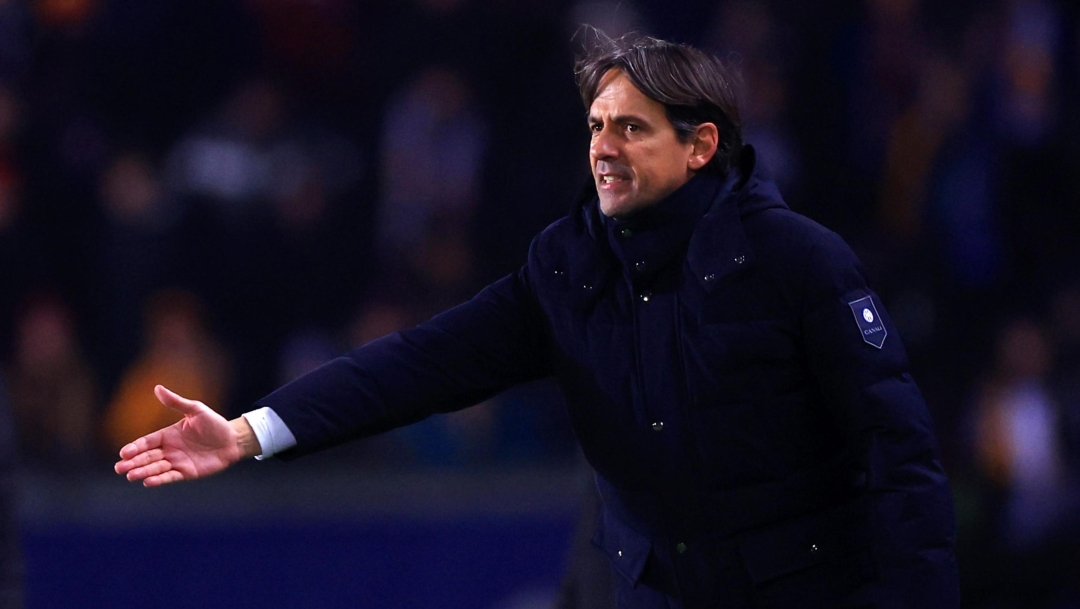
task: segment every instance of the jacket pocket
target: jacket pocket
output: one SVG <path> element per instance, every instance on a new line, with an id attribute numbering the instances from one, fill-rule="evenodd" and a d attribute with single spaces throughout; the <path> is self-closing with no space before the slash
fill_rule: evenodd
<path id="1" fill-rule="evenodd" d="M 602 509 L 597 528 L 591 542 L 608 556 L 615 571 L 633 586 L 637 584 L 651 551 L 651 543 L 648 538 L 634 531 L 611 515 L 607 509 Z"/>
<path id="2" fill-rule="evenodd" d="M 831 607 L 861 585 L 871 581 L 877 576 L 872 558 L 874 506 L 879 497 L 866 496 L 852 502 L 787 521 L 767 528 L 742 535 L 738 543 L 740 556 L 759 597 L 769 606 Z"/>

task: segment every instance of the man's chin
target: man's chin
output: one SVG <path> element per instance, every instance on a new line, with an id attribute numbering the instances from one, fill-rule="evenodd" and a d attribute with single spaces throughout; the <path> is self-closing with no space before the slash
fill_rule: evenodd
<path id="1" fill-rule="evenodd" d="M 626 216 L 633 207 L 630 202 L 622 198 L 613 200 L 600 196 L 599 201 L 600 211 L 607 217 L 615 219 L 620 219 Z"/>
<path id="2" fill-rule="evenodd" d="M 600 207 L 601 212 L 607 217 L 617 220 L 625 220 L 640 210 L 642 206 L 627 202 L 621 202 L 617 204 L 609 205 L 605 205 L 601 200 Z"/>
<path id="3" fill-rule="evenodd" d="M 610 206 L 606 205 L 601 202 L 600 206 L 600 210 L 603 215 L 610 218 L 618 219 L 618 210 Z"/>

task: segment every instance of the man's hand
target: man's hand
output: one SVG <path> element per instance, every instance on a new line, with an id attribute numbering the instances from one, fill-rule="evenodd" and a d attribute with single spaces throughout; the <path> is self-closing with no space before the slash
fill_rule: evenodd
<path id="1" fill-rule="evenodd" d="M 131 481 L 142 480 L 145 487 L 152 487 L 183 480 L 190 480 L 215 474 L 244 458 L 261 454 L 261 449 L 251 427 L 243 417 L 228 421 L 203 403 L 184 398 L 159 385 L 155 389 L 155 394 L 162 404 L 184 415 L 181 421 L 140 438 L 122 448 L 120 452 L 121 460 L 115 466 L 115 471 Z"/>

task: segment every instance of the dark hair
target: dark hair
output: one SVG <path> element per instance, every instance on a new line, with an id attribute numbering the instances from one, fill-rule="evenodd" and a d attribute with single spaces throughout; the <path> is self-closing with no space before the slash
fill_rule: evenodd
<path id="1" fill-rule="evenodd" d="M 584 106 L 589 109 L 596 97 L 602 76 L 612 69 L 619 69 L 646 96 L 664 105 L 667 117 L 681 141 L 687 141 L 699 125 L 706 122 L 715 123 L 719 134 L 718 150 L 702 172 L 724 175 L 737 164 L 743 144 L 741 121 L 734 92 L 735 76 L 715 57 L 692 47 L 636 34 L 630 34 L 617 38 L 610 38 L 594 29 L 598 40 L 577 59 L 575 67 L 576 79 Z"/>

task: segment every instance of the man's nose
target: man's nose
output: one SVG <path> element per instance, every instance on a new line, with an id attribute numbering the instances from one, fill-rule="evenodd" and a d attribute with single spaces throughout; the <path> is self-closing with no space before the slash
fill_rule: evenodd
<path id="1" fill-rule="evenodd" d="M 604 129 L 595 135 L 592 140 L 590 147 L 590 155 L 596 160 L 617 158 L 619 155 L 619 148 L 614 138 L 609 129 Z"/>

